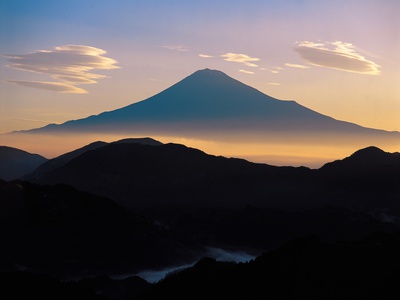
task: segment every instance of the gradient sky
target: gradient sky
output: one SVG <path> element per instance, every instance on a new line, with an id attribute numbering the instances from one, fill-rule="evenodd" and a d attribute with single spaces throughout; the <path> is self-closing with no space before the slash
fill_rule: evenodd
<path id="1" fill-rule="evenodd" d="M 196 71 L 205 68 L 217 69 L 278 99 L 293 100 L 307 107 L 340 120 L 350 121 L 367 127 L 400 131 L 400 0 L 288 0 L 204 1 L 58 0 L 0 0 L 0 133 L 43 126 L 49 123 L 59 123 L 115 109 L 150 97 Z"/>

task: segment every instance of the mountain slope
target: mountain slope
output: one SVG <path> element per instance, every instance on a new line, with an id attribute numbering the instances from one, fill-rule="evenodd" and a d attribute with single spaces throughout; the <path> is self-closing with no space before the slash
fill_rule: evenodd
<path id="1" fill-rule="evenodd" d="M 398 184 L 400 171 L 397 154 L 384 152 L 375 148 L 364 149 L 343 160 L 329 164 L 318 170 L 311 170 L 307 168 L 281 167 L 253 163 L 240 159 L 232 159 L 210 155 L 196 149 L 177 144 L 165 144 L 157 146 L 145 145 L 135 143 L 127 144 L 112 143 L 84 153 L 58 168 L 34 179 L 38 182 L 45 184 L 65 183 L 82 190 L 111 198 L 126 207 L 144 212 L 148 209 L 154 213 L 154 208 L 166 207 L 162 214 L 179 212 L 177 208 L 202 206 L 235 208 L 250 205 L 258 207 L 273 207 L 283 209 L 306 209 L 316 207 L 337 206 L 382 218 L 391 215 L 396 221 L 400 216 L 400 188 Z M 374 167 L 383 155 L 383 166 Z M 352 162 L 348 172 L 347 162 Z M 358 158 L 367 156 L 367 160 Z"/>
<path id="2" fill-rule="evenodd" d="M 366 148 L 358 150 L 350 156 L 346 158 L 325 164 L 321 169 L 327 172 L 331 172 L 340 171 L 349 175 L 352 175 L 357 172 L 360 176 L 366 170 L 376 173 L 382 171 L 389 172 L 393 169 L 393 176 L 396 172 L 395 170 L 400 168 L 400 153 L 398 152 L 392 153 L 386 152 L 377 147 L 371 146 Z M 396 174 L 399 176 L 400 174 Z"/>
<path id="3" fill-rule="evenodd" d="M 287 165 L 319 167 L 328 161 L 338 159 L 351 152 L 369 145 L 375 145 L 388 151 L 398 151 L 400 144 L 400 133 L 366 128 L 347 122 L 339 121 L 311 110 L 293 101 L 277 100 L 249 86 L 238 81 L 219 71 L 204 69 L 196 72 L 161 92 L 149 98 L 118 109 L 102 113 L 78 120 L 72 120 L 59 125 L 53 124 L 40 128 L 7 134 L 2 137 L 11 145 L 18 148 L 30 143 L 33 150 L 54 158 L 72 147 L 92 142 L 95 135 L 97 140 L 118 139 L 129 137 L 151 136 L 163 141 L 170 141 L 181 143 L 183 138 L 185 144 L 218 155 L 241 157 L 253 161 L 259 161 L 277 165 Z"/>
<path id="4" fill-rule="evenodd" d="M 81 190 L 109 197 L 124 207 L 147 216 L 165 225 L 177 236 L 193 239 L 202 244 L 220 247 L 240 247 L 265 250 L 281 244 L 291 238 L 304 234 L 318 234 L 321 238 L 334 241 L 355 239 L 377 231 L 390 231 L 400 223 L 400 186 L 388 177 L 381 174 L 381 178 L 372 183 L 364 180 L 360 175 L 351 176 L 346 181 L 343 172 L 329 172 L 324 168 L 317 170 L 305 168 L 281 167 L 252 163 L 244 160 L 213 156 L 196 149 L 177 144 L 149 145 L 134 143 L 111 143 L 81 154 L 62 166 L 36 178 L 37 182 L 44 184 L 65 183 Z M 375 170 L 366 168 L 361 175 L 374 179 Z M 371 152 L 370 161 L 382 152 L 378 149 Z M 400 175 L 400 166 L 393 166 L 393 170 Z M 369 149 L 359 151 L 352 156 L 358 156 Z"/>
<path id="5" fill-rule="evenodd" d="M 0 178 L 4 180 L 11 180 L 16 179 L 25 175 L 33 171 L 40 165 L 47 161 L 47 159 L 37 154 L 32 154 L 22 150 L 10 147 L 4 146 L 0 146 Z"/>
<path id="6" fill-rule="evenodd" d="M 41 178 L 45 174 L 51 171 L 61 167 L 73 159 L 86 152 L 92 150 L 102 147 L 108 144 L 108 143 L 101 141 L 97 141 L 80 148 L 67 153 L 61 155 L 55 158 L 49 160 L 41 165 L 28 175 L 23 179 L 35 181 L 37 178 Z M 161 145 L 162 143 L 150 138 L 129 138 L 113 142 L 117 144 L 123 144 L 136 143 L 148 145 Z"/>
<path id="7" fill-rule="evenodd" d="M 63 183 L 68 184 L 85 191 L 109 197 L 130 208 L 141 209 L 147 205 L 154 205 L 180 203 L 178 204 L 194 205 L 210 203 L 226 206 L 232 206 L 263 201 L 266 196 L 280 193 L 282 183 L 290 183 L 285 192 L 289 199 L 307 178 L 311 171 L 305 168 L 277 167 L 261 164 L 255 164 L 244 160 L 213 156 L 196 149 L 177 144 L 167 144 L 159 146 L 144 145 L 135 143 L 129 144 L 111 144 L 86 152 L 70 161 L 63 166 L 45 174 L 36 180 L 40 183 L 48 184 Z M 269 185 L 264 185 L 264 181 L 269 181 Z M 287 200 L 279 200 L 282 205 Z M 293 178 L 301 179 L 295 181 Z"/>
<path id="8" fill-rule="evenodd" d="M 265 135 L 280 133 L 292 134 L 294 132 L 301 132 L 313 135 L 325 132 L 332 134 L 347 134 L 351 133 L 364 134 L 383 134 L 383 131 L 368 129 L 349 123 L 335 120 L 304 107 L 293 101 L 284 101 L 275 99 L 230 77 L 222 72 L 213 70 L 205 69 L 196 72 L 171 87 L 152 97 L 125 107 L 83 119 L 72 121 L 59 125 L 50 125 L 33 131 L 38 132 L 87 131 L 113 132 L 148 133 L 152 135 L 168 134 L 174 136 L 179 135 L 212 137 L 221 132 L 237 136 L 246 131 L 248 135 L 257 134 L 258 139 Z"/>

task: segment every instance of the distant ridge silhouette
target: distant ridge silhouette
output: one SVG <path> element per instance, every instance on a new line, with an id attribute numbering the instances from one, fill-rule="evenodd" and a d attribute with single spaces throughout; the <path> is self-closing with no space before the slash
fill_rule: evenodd
<path id="1" fill-rule="evenodd" d="M 386 152 L 379 148 L 374 146 L 370 146 L 359 150 L 355 152 L 350 156 L 346 158 L 325 164 L 322 168 L 324 170 L 332 170 L 339 169 L 348 174 L 351 174 L 356 172 L 361 173 L 367 170 L 371 172 L 374 171 L 378 171 L 384 169 L 400 168 L 400 153 L 398 152 L 392 153 Z"/>
<path id="2" fill-rule="evenodd" d="M 102 141 L 98 141 L 89 144 L 83 147 L 64 154 L 50 160 L 42 164 L 36 169 L 31 169 L 27 172 L 23 173 L 24 179 L 31 180 L 36 180 L 40 178 L 45 174 L 63 166 L 73 159 L 88 151 L 97 149 L 104 146 L 110 144 Z M 128 144 L 135 143 L 147 145 L 153 145 L 155 146 L 162 145 L 162 143 L 151 138 L 147 137 L 145 138 L 128 138 L 120 140 L 113 142 L 115 144 Z"/>
<path id="3" fill-rule="evenodd" d="M 158 135 L 215 138 L 228 138 L 261 140 L 279 136 L 283 139 L 296 138 L 300 140 L 309 139 L 315 140 L 319 138 L 328 140 L 340 136 L 344 139 L 348 135 L 369 136 L 375 138 L 382 136 L 400 139 L 400 133 L 391 133 L 380 130 L 369 129 L 347 122 L 339 121 L 319 113 L 300 105 L 294 101 L 284 101 L 273 98 L 216 70 L 204 69 L 196 72 L 163 91 L 147 99 L 122 108 L 77 120 L 69 121 L 59 125 L 52 124 L 44 127 L 27 131 L 40 133 L 73 132 L 79 133 L 90 132 L 142 134 L 151 136 Z"/>
<path id="4" fill-rule="evenodd" d="M 7 180 L 11 180 L 16 179 L 29 173 L 35 170 L 39 166 L 47 161 L 47 159 L 37 154 L 33 154 L 20 149 L 4 146 L 0 146 L 0 179 Z"/>
<path id="5" fill-rule="evenodd" d="M 95 142 L 49 161 L 57 161 L 57 167 L 33 173 L 32 183 L 20 181 L 8 183 L 0 180 L 0 228 L 6 244 L 0 251 L 8 269 L 15 270 L 15 263 L 32 266 L 39 257 L 37 268 L 51 272 L 73 272 L 90 267 L 92 272 L 143 268 L 167 265 L 171 257 L 176 262 L 204 253 L 204 247 L 226 247 L 230 249 L 246 249 L 260 253 L 276 248 L 293 238 L 311 234 L 329 242 L 358 240 L 375 232 L 395 232 L 400 226 L 400 204 L 397 200 L 400 193 L 398 153 L 386 153 L 376 147 L 363 148 L 344 159 L 314 170 L 306 168 L 282 167 L 252 163 L 246 160 L 210 155 L 200 150 L 173 143 L 163 144 L 150 138 L 126 139 L 110 143 Z M 379 164 L 366 166 L 365 162 L 382 160 Z M 19 245 L 33 245 L 30 252 Z M 57 258 L 58 263 L 50 263 L 52 258 Z M 352 170 L 346 171 L 350 162 Z M 110 200 L 98 196 L 108 196 Z"/>
<path id="6" fill-rule="evenodd" d="M 269 96 L 252 87 L 232 78 L 220 71 L 207 69 L 197 71 L 154 96 L 121 108 L 76 120 L 71 120 L 59 125 L 51 124 L 41 128 L 5 134 L 4 139 L 9 140 L 8 144 L 21 149 L 29 141 L 30 145 L 34 145 L 35 152 L 40 152 L 49 157 L 56 157 L 72 146 L 76 147 L 93 141 L 93 136 L 100 140 L 121 139 L 127 137 L 153 137 L 163 141 L 181 142 L 214 154 L 239 157 L 254 161 L 280 165 L 319 167 L 328 161 L 339 158 L 357 149 L 372 145 L 391 151 L 397 151 L 400 147 L 400 132 L 391 132 L 363 127 L 352 123 L 340 121 L 307 108 L 294 101 L 279 100 Z"/>
<path id="7" fill-rule="evenodd" d="M 157 146 L 137 143 L 110 143 L 89 151 L 84 152 L 56 168 L 43 171 L 43 166 L 26 178 L 42 184 L 52 184 L 63 183 L 85 191 L 108 197 L 128 208 L 138 210 L 163 206 L 166 211 L 174 210 L 174 206 L 202 206 L 243 207 L 247 205 L 283 209 L 304 209 L 331 206 L 341 207 L 381 218 L 381 214 L 393 216 L 400 221 L 400 204 L 396 200 L 400 192 L 400 166 L 398 153 L 387 153 L 375 147 L 361 149 L 345 159 L 329 163 L 316 171 L 303 167 L 280 167 L 264 164 L 256 164 L 245 160 L 211 155 L 197 149 L 171 143 L 159 145 L 153 141 Z"/>

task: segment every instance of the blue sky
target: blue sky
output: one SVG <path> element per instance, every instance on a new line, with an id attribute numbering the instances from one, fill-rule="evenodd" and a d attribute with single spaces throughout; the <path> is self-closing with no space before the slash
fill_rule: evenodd
<path id="1" fill-rule="evenodd" d="M 252 1 L 105 1 L 101 0 L 37 1 L 3 0 L 0 4 L 0 60 L 1 64 L 0 75 L 0 132 L 33 128 L 49 123 L 58 123 L 118 108 L 154 95 L 197 70 L 205 68 L 217 69 L 278 99 L 290 99 L 317 111 L 339 119 L 357 123 L 364 126 L 389 130 L 400 130 L 400 35 L 400 1 L 384 0 L 349 0 L 327 1 L 308 0 Z M 72 56 L 85 68 L 84 72 L 68 69 Z M 88 57 L 86 51 L 99 49 L 94 56 Z M 41 60 L 40 69 L 36 62 L 39 56 Z M 24 66 L 17 65 L 23 59 Z"/>

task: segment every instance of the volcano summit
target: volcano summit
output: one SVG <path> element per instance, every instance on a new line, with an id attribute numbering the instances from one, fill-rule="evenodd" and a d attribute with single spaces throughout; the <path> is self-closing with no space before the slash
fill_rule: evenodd
<path id="1" fill-rule="evenodd" d="M 213 143 L 225 143 L 219 149 L 226 149 L 228 144 L 234 143 L 238 153 L 218 153 L 217 154 L 242 156 L 240 148 L 246 148 L 249 155 L 264 155 L 267 147 L 272 155 L 288 155 L 278 149 L 285 149 L 291 153 L 307 152 L 309 156 L 316 152 L 315 147 L 336 153 L 331 147 L 338 149 L 345 147 L 356 149 L 373 145 L 389 150 L 400 146 L 400 133 L 367 128 L 351 123 L 337 120 L 309 109 L 293 101 L 284 101 L 273 98 L 216 70 L 204 69 L 196 72 L 167 89 L 145 100 L 111 111 L 77 120 L 72 120 L 59 125 L 53 124 L 23 132 L 29 134 L 42 134 L 56 136 L 65 133 L 76 135 L 110 135 L 122 137 L 149 136 L 158 138 L 163 137 L 182 139 L 188 139 Z M 217 153 L 210 149 L 205 149 L 200 145 L 195 145 L 207 151 Z"/>

